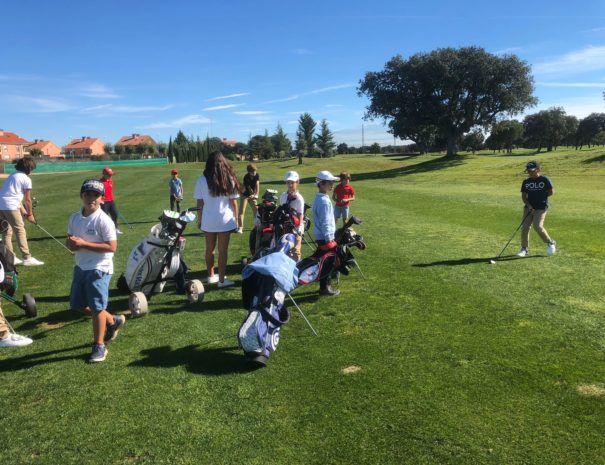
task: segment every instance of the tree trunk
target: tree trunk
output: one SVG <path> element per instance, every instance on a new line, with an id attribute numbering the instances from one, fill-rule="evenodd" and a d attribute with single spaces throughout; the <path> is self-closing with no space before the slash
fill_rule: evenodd
<path id="1" fill-rule="evenodd" d="M 456 141 L 456 136 L 452 134 L 448 134 L 447 137 L 447 152 L 446 156 L 449 157 L 454 157 L 457 155 L 458 151 L 458 147 Z"/>
<path id="2" fill-rule="evenodd" d="M 298 164 L 301 165 L 303 164 L 303 156 L 301 152 L 299 155 L 299 157 Z"/>

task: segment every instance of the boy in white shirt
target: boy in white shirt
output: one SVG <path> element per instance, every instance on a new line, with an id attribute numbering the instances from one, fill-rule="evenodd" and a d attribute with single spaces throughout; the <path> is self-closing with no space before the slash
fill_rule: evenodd
<path id="1" fill-rule="evenodd" d="M 115 225 L 109 216 L 100 209 L 104 193 L 104 185 L 98 180 L 86 180 L 81 187 L 80 196 L 83 202 L 83 209 L 71 215 L 68 225 L 67 247 L 75 253 L 76 264 L 74 271 L 70 296 L 70 302 L 72 310 L 80 310 L 92 316 L 93 330 L 93 349 L 88 361 L 92 363 L 104 361 L 108 352 L 104 343 L 115 339 L 126 318 L 121 315 L 112 315 L 107 310 L 109 291 L 109 284 L 113 270 L 113 255 L 117 248 L 117 239 Z"/>
<path id="2" fill-rule="evenodd" d="M 294 248 L 291 253 L 292 258 L 297 262 L 301 260 L 301 249 L 302 237 L 304 233 L 304 199 L 298 191 L 298 188 L 300 180 L 298 173 L 295 171 L 290 171 L 286 173 L 284 180 L 287 185 L 287 192 L 282 193 L 279 200 L 279 204 L 283 205 L 287 204 L 290 209 L 291 214 L 295 216 L 298 222 L 293 232 L 296 234 L 296 243 Z"/>

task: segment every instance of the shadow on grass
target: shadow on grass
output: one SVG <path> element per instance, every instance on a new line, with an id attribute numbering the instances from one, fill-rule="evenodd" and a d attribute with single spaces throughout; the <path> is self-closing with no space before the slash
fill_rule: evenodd
<path id="1" fill-rule="evenodd" d="M 363 173 L 358 173 L 353 176 L 353 181 L 370 180 L 378 180 L 428 172 L 450 168 L 464 164 L 464 157 L 450 157 L 444 156 L 438 158 L 425 161 L 416 164 L 404 166 L 388 170 Z"/>
<path id="2" fill-rule="evenodd" d="M 241 309 L 241 299 L 224 299 L 208 301 L 204 301 L 200 303 L 192 304 L 188 302 L 184 295 L 183 297 L 184 300 L 168 309 L 165 305 L 163 308 L 153 308 L 149 309 L 155 314 L 174 314 L 182 312 L 194 312 L 199 313 L 204 312 L 228 310 L 237 310 Z"/>
<path id="3" fill-rule="evenodd" d="M 90 344 L 84 344 L 68 348 L 36 353 L 8 359 L 0 361 L 0 372 L 14 371 L 33 368 L 35 366 L 82 358 L 82 354 L 56 357 L 55 355 L 68 352 L 77 351 L 86 348 L 90 348 Z"/>
<path id="4" fill-rule="evenodd" d="M 580 163 L 585 164 L 598 163 L 605 162 L 605 154 L 603 154 L 586 160 L 584 160 Z"/>
<path id="5" fill-rule="evenodd" d="M 174 368 L 179 366 L 183 366 L 191 373 L 217 376 L 236 373 L 245 373 L 253 371 L 259 368 L 247 362 L 239 347 L 209 348 L 201 348 L 197 345 L 190 345 L 182 348 L 173 350 L 170 346 L 163 346 L 141 351 L 142 359 L 132 362 L 128 366 L 139 367 Z"/>
<path id="6" fill-rule="evenodd" d="M 446 260 L 438 261 L 427 263 L 419 263 L 411 265 L 414 267 L 420 267 L 420 268 L 436 266 L 454 266 L 474 264 L 478 263 L 489 264 L 490 260 L 496 260 L 497 262 L 504 261 L 525 260 L 529 258 L 543 258 L 543 255 L 533 255 L 526 257 L 518 257 L 515 255 L 510 255 L 506 256 L 503 256 L 497 259 L 495 257 L 479 258 L 466 258 L 454 260 Z"/>

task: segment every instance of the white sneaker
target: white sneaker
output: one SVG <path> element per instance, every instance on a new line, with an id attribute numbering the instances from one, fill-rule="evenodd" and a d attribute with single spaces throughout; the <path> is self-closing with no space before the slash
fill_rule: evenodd
<path id="1" fill-rule="evenodd" d="M 121 235 L 124 233 L 120 230 L 116 228 L 116 234 Z"/>
<path id="2" fill-rule="evenodd" d="M 547 256 L 553 256 L 556 252 L 556 240 L 555 242 L 554 240 L 550 242 L 547 247 Z"/>
<path id="3" fill-rule="evenodd" d="M 15 334 L 10 334 L 8 337 L 0 340 L 0 348 L 16 347 L 20 347 L 28 345 L 34 341 L 28 337 Z"/>
<path id="4" fill-rule="evenodd" d="M 210 284 L 214 284 L 219 282 L 219 277 L 218 275 L 208 276 L 207 283 Z"/>
<path id="5" fill-rule="evenodd" d="M 232 286 L 236 283 L 235 282 L 226 278 L 225 278 L 223 282 L 219 282 L 218 284 L 218 288 L 223 288 Z"/>
<path id="6" fill-rule="evenodd" d="M 239 227 L 238 229 L 237 227 L 236 233 L 241 234 L 243 234 L 243 227 Z"/>
<path id="7" fill-rule="evenodd" d="M 516 255 L 519 257 L 526 257 L 529 253 L 527 248 L 521 248 L 519 252 Z"/>
<path id="8" fill-rule="evenodd" d="M 44 262 L 40 261 L 33 257 L 29 257 L 23 261 L 23 265 L 26 266 L 39 266 L 44 265 Z"/>
<path id="9" fill-rule="evenodd" d="M 22 260 L 15 256 L 14 259 L 14 263 L 15 267 L 17 265 L 21 265 L 23 264 L 23 260 Z"/>

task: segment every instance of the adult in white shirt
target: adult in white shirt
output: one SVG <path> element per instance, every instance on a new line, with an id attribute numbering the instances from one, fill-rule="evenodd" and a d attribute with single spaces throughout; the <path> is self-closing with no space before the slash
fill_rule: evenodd
<path id="1" fill-rule="evenodd" d="M 231 286 L 235 283 L 225 277 L 228 257 L 228 247 L 231 232 L 237 231 L 238 225 L 238 209 L 237 200 L 239 196 L 240 185 L 233 169 L 221 152 L 215 151 L 208 156 L 203 174 L 198 179 L 194 191 L 194 197 L 197 201 L 197 207 L 200 209 L 198 223 L 199 228 L 204 232 L 206 246 L 205 257 L 208 274 L 208 284 L 217 283 L 219 288 Z M 218 242 L 218 277 L 215 273 L 214 264 L 214 252 Z"/>
<path id="2" fill-rule="evenodd" d="M 29 250 L 23 217 L 32 224 L 36 223 L 33 211 L 33 207 L 31 194 L 32 182 L 28 175 L 36 168 L 36 161 L 31 157 L 25 157 L 18 160 L 15 166 L 16 172 L 10 175 L 3 184 L 0 190 L 0 227 L 2 231 L 3 241 L 8 249 L 13 253 L 12 239 L 13 229 L 16 233 L 17 243 L 22 254 L 23 260 L 16 257 L 14 261 L 15 265 L 36 266 L 45 264 L 32 256 Z"/>

